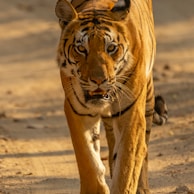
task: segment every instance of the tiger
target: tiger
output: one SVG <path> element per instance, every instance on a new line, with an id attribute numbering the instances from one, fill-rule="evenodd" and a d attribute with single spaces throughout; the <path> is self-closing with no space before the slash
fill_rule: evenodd
<path id="1" fill-rule="evenodd" d="M 164 99 L 160 96 L 155 98 L 154 93 L 153 76 L 152 72 L 156 50 L 156 42 L 154 32 L 154 24 L 151 0 L 58 0 L 56 4 L 55 11 L 61 30 L 57 53 L 57 61 L 59 66 L 61 81 L 65 94 L 64 109 L 74 149 L 80 177 L 80 194 L 148 194 L 150 193 L 147 175 L 148 159 L 148 154 L 147 150 L 152 124 L 164 124 L 167 118 L 167 112 Z M 106 134 L 107 143 L 109 152 L 109 164 L 111 180 L 111 184 L 108 185 L 105 178 L 106 170 L 100 155 L 100 134 L 101 124 L 103 124 Z"/>

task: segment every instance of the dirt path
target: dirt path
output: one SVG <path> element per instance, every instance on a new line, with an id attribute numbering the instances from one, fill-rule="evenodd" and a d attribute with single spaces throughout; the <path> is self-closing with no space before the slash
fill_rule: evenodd
<path id="1" fill-rule="evenodd" d="M 0 0 L 0 100 L 0 194 L 79 194 L 79 178 L 73 150 L 67 126 L 63 112 L 63 93 L 55 60 L 56 47 L 59 35 L 59 28 L 54 13 L 55 0 L 31 1 L 12 0 L 6 1 Z M 156 94 L 160 93 L 165 96 L 168 104 L 170 120 L 166 126 L 153 128 L 149 150 L 150 154 L 149 170 L 150 174 L 150 184 L 153 194 L 162 194 L 173 193 L 192 194 L 194 190 L 194 23 L 193 0 L 188 0 L 184 3 L 180 0 L 154 0 L 154 4 L 158 49 L 155 70 L 155 78 Z M 107 150 L 102 130 L 102 155 L 107 156 Z"/>

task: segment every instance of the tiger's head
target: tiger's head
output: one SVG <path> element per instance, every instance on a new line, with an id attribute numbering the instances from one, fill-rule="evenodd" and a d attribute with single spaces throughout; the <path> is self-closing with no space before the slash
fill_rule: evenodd
<path id="1" fill-rule="evenodd" d="M 128 74 L 131 70 L 133 61 L 133 57 L 131 50 L 136 47 L 132 43 L 133 37 L 128 33 L 126 33 L 126 29 L 125 20 L 128 14 L 130 7 L 129 1 L 119 1 L 115 4 L 107 3 L 110 1 L 105 2 L 99 1 L 99 3 L 93 7 L 92 3 L 86 3 L 82 11 L 78 12 L 79 8 L 77 4 L 77 8 L 66 0 L 59 0 L 56 6 L 56 14 L 59 19 L 62 32 L 58 49 L 58 63 L 61 70 L 62 77 L 72 80 L 70 85 L 74 87 L 73 92 L 81 102 L 92 105 L 101 105 L 99 104 L 110 102 L 117 98 L 117 91 L 122 89 L 122 85 L 125 81 Z M 66 94 L 68 97 L 68 89 L 66 89 Z"/>

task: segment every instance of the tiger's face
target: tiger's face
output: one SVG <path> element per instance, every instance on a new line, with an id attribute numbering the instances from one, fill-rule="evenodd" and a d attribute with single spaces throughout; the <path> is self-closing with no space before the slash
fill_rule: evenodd
<path id="1" fill-rule="evenodd" d="M 106 15 L 106 12 L 102 12 L 101 15 L 96 15 L 95 12 L 90 11 L 78 14 L 77 18 L 72 21 L 63 27 L 61 23 L 62 29 L 61 38 L 59 46 L 58 57 L 58 62 L 63 75 L 72 79 L 72 84 L 74 88 L 74 92 L 83 103 L 100 106 L 105 103 L 109 103 L 117 98 L 118 90 L 122 90 L 122 84 L 124 81 L 126 72 L 130 71 L 130 65 L 133 59 L 130 49 L 130 43 L 127 41 L 130 39 L 125 37 L 125 29 L 117 22 L 112 21 L 112 18 Z"/>

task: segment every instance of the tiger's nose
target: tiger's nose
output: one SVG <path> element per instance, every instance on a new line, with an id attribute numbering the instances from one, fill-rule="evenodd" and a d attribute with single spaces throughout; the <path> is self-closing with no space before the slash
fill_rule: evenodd
<path id="1" fill-rule="evenodd" d="M 98 85 L 100 85 L 108 81 L 108 78 L 102 77 L 92 77 L 90 78 L 91 82 L 92 82 Z"/>

